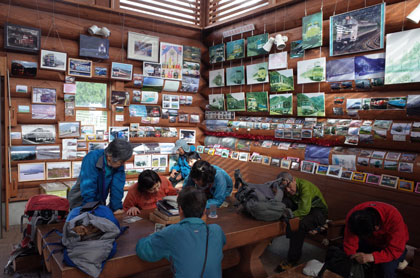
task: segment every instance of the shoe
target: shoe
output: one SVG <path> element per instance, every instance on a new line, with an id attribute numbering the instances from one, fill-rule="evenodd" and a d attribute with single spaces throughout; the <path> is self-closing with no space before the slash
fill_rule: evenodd
<path id="1" fill-rule="evenodd" d="M 274 270 L 274 272 L 278 273 L 283 272 L 287 270 L 296 266 L 297 265 L 296 263 L 292 263 L 286 260 L 282 261 Z"/>

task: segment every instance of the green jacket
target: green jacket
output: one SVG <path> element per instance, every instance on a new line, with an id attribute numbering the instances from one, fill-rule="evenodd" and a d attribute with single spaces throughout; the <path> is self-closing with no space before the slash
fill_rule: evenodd
<path id="1" fill-rule="evenodd" d="M 296 178 L 296 194 L 292 196 L 293 195 L 287 194 L 287 195 L 298 207 L 294 212 L 293 210 L 294 217 L 301 217 L 305 216 L 309 213 L 312 208 L 322 208 L 327 216 L 328 211 L 328 207 L 324 198 L 318 187 L 312 183 L 304 179 Z"/>

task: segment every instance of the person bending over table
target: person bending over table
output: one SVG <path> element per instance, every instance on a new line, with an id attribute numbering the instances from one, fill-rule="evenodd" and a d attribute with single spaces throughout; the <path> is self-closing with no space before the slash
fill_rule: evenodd
<path id="1" fill-rule="evenodd" d="M 288 208 L 292 209 L 293 215 L 300 218 L 298 230 L 294 232 L 288 231 L 286 235 L 290 240 L 287 260 L 280 263 L 275 270 L 277 272 L 282 272 L 294 266 L 296 266 L 302 254 L 302 249 L 305 236 L 308 232 L 320 226 L 324 225 L 327 219 L 328 207 L 324 198 L 318 187 L 306 180 L 294 177 L 288 172 L 281 172 L 277 178 L 283 178 L 283 185 L 285 185 L 285 194 L 283 201 Z"/>
<path id="2" fill-rule="evenodd" d="M 109 208 L 116 214 L 123 213 L 122 199 L 124 193 L 125 177 L 124 162 L 131 158 L 133 150 L 130 143 L 121 139 L 115 139 L 109 144 L 105 150 L 95 150 L 88 153 L 83 159 L 79 176 L 76 183 L 69 192 L 68 197 L 71 209 L 85 204 L 89 202 L 98 201 L 105 205 L 108 195 L 110 195 L 110 199 Z"/>
<path id="3" fill-rule="evenodd" d="M 176 141 L 174 149 L 179 155 L 177 163 L 173 166 L 171 167 L 170 172 L 170 177 L 178 182 L 184 179 L 189 175 L 191 168 L 188 164 L 186 158 L 186 154 L 191 151 L 195 151 L 195 146 L 189 146 L 185 140 L 181 139 L 180 139 Z"/>
<path id="4" fill-rule="evenodd" d="M 192 168 L 195 162 L 199 160 L 201 160 L 200 154 L 195 151 L 192 151 L 186 154 L 186 158 L 188 165 Z"/>
<path id="5" fill-rule="evenodd" d="M 124 211 L 129 215 L 136 215 L 140 214 L 140 209 L 152 209 L 156 208 L 157 201 L 162 200 L 164 196 L 177 195 L 177 191 L 175 189 L 166 177 L 160 176 L 155 172 L 151 170 L 144 170 L 138 177 L 138 182 L 132 185 L 129 190 L 127 195 L 124 201 L 123 206 Z"/>
<path id="6" fill-rule="evenodd" d="M 219 208 L 228 196 L 230 196 L 233 188 L 233 184 L 232 180 L 228 174 L 222 169 L 203 160 L 199 160 L 194 163 L 192 168 L 190 174 L 184 182 L 183 187 L 194 186 L 202 190 L 206 193 L 207 199 L 207 203 L 206 207 L 209 208 L 211 204 L 216 204 Z"/>
<path id="7" fill-rule="evenodd" d="M 406 244 L 409 238 L 408 229 L 400 213 L 394 206 L 385 203 L 372 201 L 359 204 L 347 213 L 343 245 L 345 253 L 360 264 L 373 263 L 376 277 L 392 278 L 397 277 L 396 270 L 400 262 L 404 260 L 407 252 L 406 248 Z"/>
<path id="8" fill-rule="evenodd" d="M 224 233 L 219 225 L 215 224 L 211 224 L 207 225 L 201 218 L 205 210 L 207 198 L 204 192 L 193 187 L 186 187 L 180 191 L 177 199 L 182 220 L 178 223 L 169 226 L 160 231 L 139 240 L 136 246 L 136 253 L 140 259 L 151 262 L 155 262 L 165 258 L 171 263 L 174 270 L 174 277 L 206 277 L 217 278 L 222 277 L 222 271 L 223 247 L 226 243 L 226 239 Z"/>

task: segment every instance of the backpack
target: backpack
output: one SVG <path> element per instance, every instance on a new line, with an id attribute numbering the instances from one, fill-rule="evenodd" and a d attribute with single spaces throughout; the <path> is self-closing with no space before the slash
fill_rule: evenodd
<path id="1" fill-rule="evenodd" d="M 292 211 L 282 202 L 283 196 L 282 178 L 261 184 L 244 183 L 239 169 L 236 169 L 234 174 L 235 180 L 235 186 L 238 190 L 235 196 L 238 202 L 237 206 L 242 210 L 249 214 L 258 220 L 269 221 L 274 221 L 282 219 L 288 219 L 293 217 Z M 277 191 L 274 195 L 273 189 Z"/>
<path id="2" fill-rule="evenodd" d="M 4 273 L 13 274 L 14 271 L 12 265 L 13 261 L 20 256 L 37 253 L 35 241 L 36 235 L 36 226 L 42 224 L 49 224 L 64 221 L 69 210 L 69 203 L 67 199 L 53 195 L 42 194 L 33 196 L 29 199 L 25 206 L 24 215 L 21 216 L 21 231 L 23 234 L 23 238 L 18 247 L 12 252 L 4 269 Z M 23 229 L 23 220 L 25 217 L 30 222 L 27 224 L 25 229 Z"/>
<path id="3" fill-rule="evenodd" d="M 99 202 L 88 203 L 84 206 L 75 208 L 70 212 L 64 225 L 61 243 L 63 247 L 63 260 L 67 265 L 78 268 L 85 273 L 93 277 L 98 277 L 107 261 L 115 255 L 117 247 L 116 239 L 125 231 L 125 227 L 121 228 L 111 209 L 103 205 L 99 205 Z M 91 207 L 92 203 L 96 204 Z"/>

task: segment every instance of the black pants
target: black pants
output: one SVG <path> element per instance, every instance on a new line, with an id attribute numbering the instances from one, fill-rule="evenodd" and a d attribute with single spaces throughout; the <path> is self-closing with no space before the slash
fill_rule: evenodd
<path id="1" fill-rule="evenodd" d="M 318 208 L 312 208 L 308 215 L 301 218 L 299 223 L 299 227 L 297 231 L 293 232 L 289 230 L 287 233 L 287 236 L 290 240 L 288 254 L 288 261 L 292 263 L 297 263 L 302 255 L 302 249 L 305 237 L 308 232 L 316 228 L 316 227 L 324 225 L 327 219 L 327 216 L 322 209 Z M 283 200 L 287 207 L 293 210 L 297 210 L 297 205 L 291 201 L 292 200 L 286 197 Z"/>

